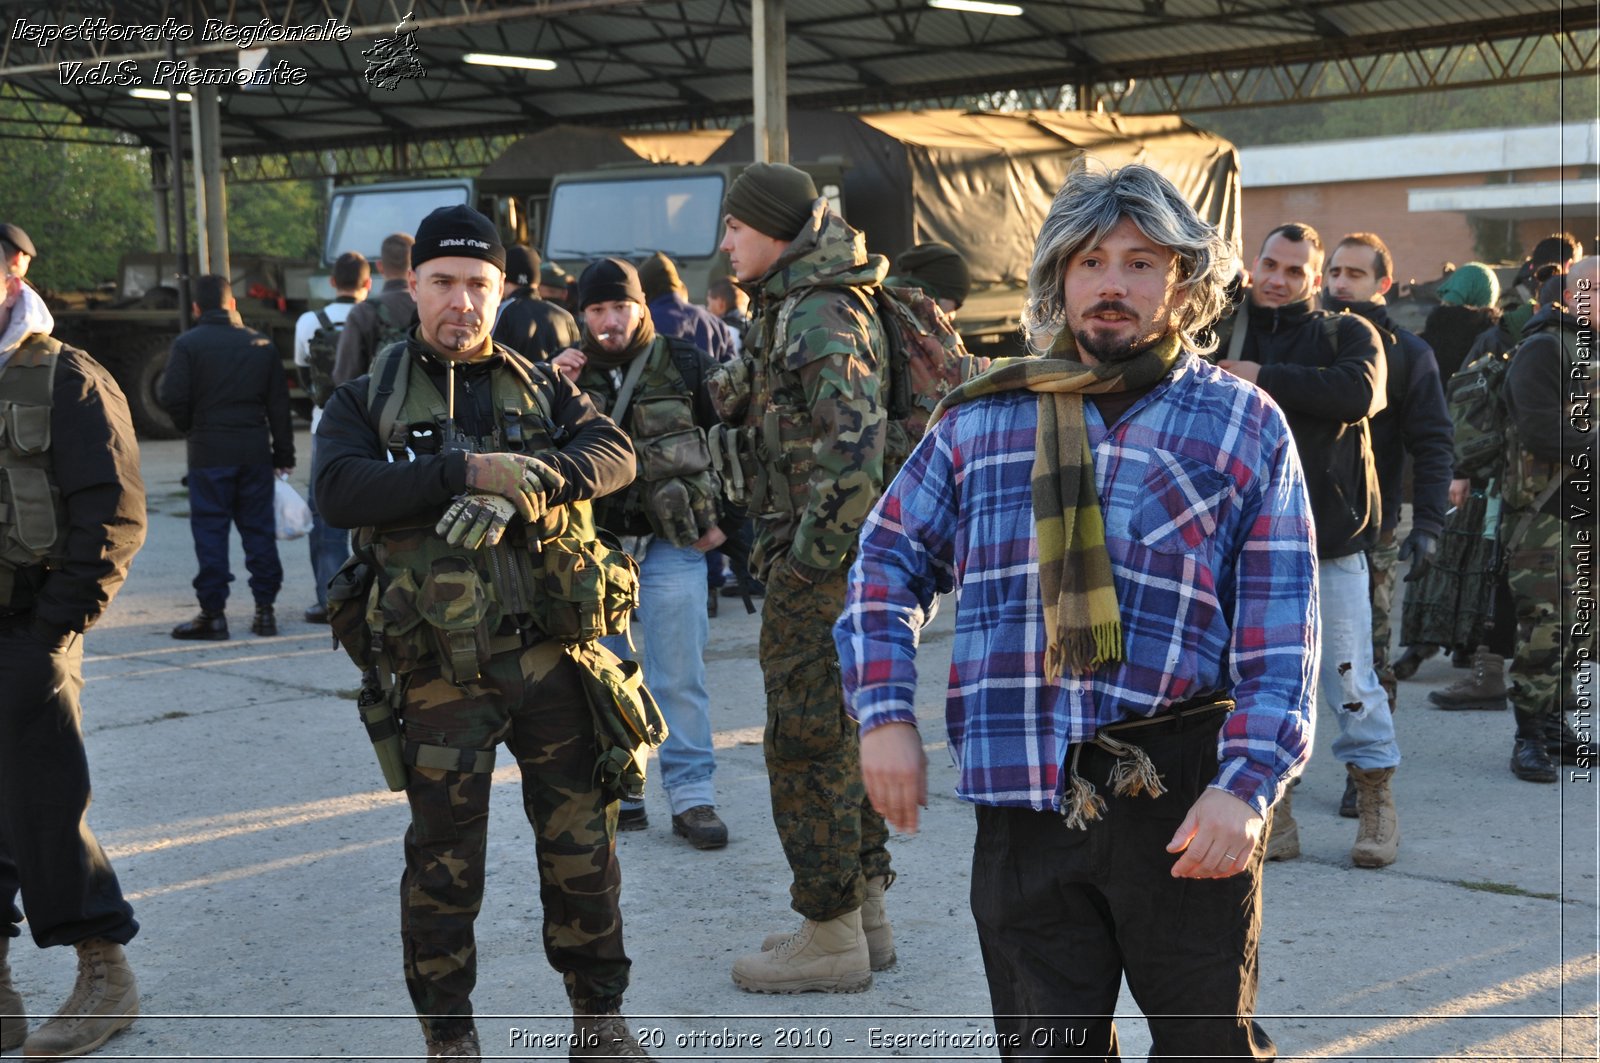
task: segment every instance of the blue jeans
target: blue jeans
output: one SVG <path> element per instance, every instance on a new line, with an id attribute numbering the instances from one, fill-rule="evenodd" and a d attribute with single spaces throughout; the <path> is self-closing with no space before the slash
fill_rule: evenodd
<path id="1" fill-rule="evenodd" d="M 640 607 L 633 626 L 634 644 L 643 651 L 644 679 L 667 721 L 669 736 L 657 752 L 663 782 L 674 815 L 697 805 L 716 805 L 713 777 L 715 767 L 704 654 L 708 638 L 706 566 L 703 555 L 691 547 L 675 547 L 653 537 L 640 561 L 641 575 Z M 611 637 L 603 642 L 619 656 L 632 656 L 623 638 Z"/>
<path id="2" fill-rule="evenodd" d="M 191 527 L 199 569 L 193 583 L 201 609 L 209 613 L 223 612 L 233 578 L 229 562 L 230 527 L 238 526 L 253 598 L 258 606 L 273 606 L 284 576 L 277 548 L 274 506 L 274 470 L 270 464 L 189 468 L 188 475 Z"/>
<path id="3" fill-rule="evenodd" d="M 306 492 L 306 499 L 313 518 L 313 529 L 307 538 L 311 565 L 315 584 L 316 603 L 319 608 L 326 608 L 328 584 L 350 554 L 349 533 L 343 529 L 332 528 L 324 522 L 316 505 L 314 488 Z M 312 463 L 314 468 L 317 443 L 314 435 L 311 442 Z"/>
<path id="4" fill-rule="evenodd" d="M 1372 627 L 1367 558 L 1360 552 L 1340 558 L 1318 561 L 1322 632 L 1318 681 L 1320 712 L 1335 719 L 1340 732 L 1331 749 L 1338 761 L 1368 770 L 1398 766 L 1401 760 L 1391 712 L 1373 664 Z"/>

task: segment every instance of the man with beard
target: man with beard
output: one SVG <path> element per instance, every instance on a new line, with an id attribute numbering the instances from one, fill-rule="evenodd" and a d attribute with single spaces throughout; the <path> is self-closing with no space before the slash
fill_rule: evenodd
<path id="1" fill-rule="evenodd" d="M 1400 835 L 1390 782 L 1400 758 L 1391 710 L 1373 664 L 1371 609 L 1366 551 L 1376 544 L 1380 523 L 1377 472 L 1372 453 L 1369 418 L 1385 407 L 1387 380 L 1382 345 L 1373 327 L 1356 314 L 1331 314 L 1311 307 L 1320 284 L 1324 248 L 1312 227 L 1292 222 L 1270 231 L 1256 259 L 1246 300 L 1233 319 L 1227 356 L 1218 366 L 1262 388 L 1284 410 L 1307 478 L 1316 534 L 1319 603 L 1322 621 L 1318 689 L 1321 706 L 1333 715 L 1340 732 L 1332 748 L 1357 788 L 1359 825 L 1351 856 L 1356 866 L 1376 868 L 1395 862 Z M 1289 859 L 1299 855 L 1298 831 L 1288 799 L 1275 817 L 1268 859 Z"/>
<path id="2" fill-rule="evenodd" d="M 619 538 L 640 563 L 640 619 L 646 678 L 668 724 L 668 736 L 657 752 L 671 808 L 673 832 L 699 850 L 725 847 L 729 832 L 715 810 L 713 741 L 704 658 L 709 632 L 704 554 L 724 542 L 717 475 L 713 472 L 705 432 L 719 423 L 705 385 L 716 364 L 693 342 L 656 333 L 637 271 L 624 259 L 602 258 L 589 265 L 579 278 L 578 300 L 583 320 L 582 347 L 560 351 L 552 363 L 627 431 L 636 455 L 640 476 L 625 490 L 607 498 L 596 508 L 599 525 Z M 649 824 L 643 802 L 623 802 L 618 829 L 639 831 Z M 629 651 L 624 640 L 611 646 L 619 655 Z"/>
<path id="3" fill-rule="evenodd" d="M 493 313 L 501 294 L 505 254 L 492 222 L 468 207 L 432 211 L 416 229 L 409 285 L 419 320 L 405 341 L 378 352 L 371 372 L 337 388 L 318 426 L 313 485 L 321 510 L 334 525 L 356 529 L 357 550 L 376 570 L 371 625 L 377 627 L 382 650 L 370 666 L 392 711 L 376 739 L 393 738 L 411 816 L 400 892 L 404 974 L 431 1058 L 481 1058 L 471 1001 L 478 968 L 473 927 L 485 890 L 487 829 L 496 749 L 503 741 L 519 766 L 523 806 L 534 830 L 546 960 L 562 974 L 574 1016 L 569 1060 L 647 1058 L 618 1011 L 631 966 L 623 946 L 614 798 L 598 778 L 596 725 L 582 674 L 612 656 L 595 645 L 590 623 L 565 623 L 575 602 L 589 618 L 603 614 L 604 555 L 594 552 L 588 501 L 621 489 L 634 478 L 634 458 L 625 436 L 561 375 L 490 341 Z M 583 564 L 595 577 L 579 586 L 563 557 Z M 353 641 L 370 645 L 373 633 L 362 624 Z M 337 609 L 334 628 L 350 647 Z M 563 597 L 551 593 L 566 572 Z"/>
<path id="4" fill-rule="evenodd" d="M 1323 305 L 1328 311 L 1356 313 L 1373 325 L 1382 340 L 1387 364 L 1387 407 L 1371 419 L 1372 443 L 1383 511 L 1378 542 L 1368 553 L 1374 660 L 1392 712 L 1395 705 L 1396 675 L 1389 662 L 1395 567 L 1400 560 L 1408 563 L 1407 584 L 1418 581 L 1437 548 L 1443 530 L 1453 463 L 1453 432 L 1437 364 L 1431 349 L 1418 336 L 1390 321 L 1385 296 L 1393 284 L 1393 259 L 1385 243 L 1374 233 L 1355 233 L 1344 236 L 1329 259 Z M 1402 499 L 1403 468 L 1408 454 L 1413 464 L 1411 530 L 1403 544 L 1396 541 Z M 1348 778 L 1340 815 L 1356 816 L 1354 784 Z"/>
<path id="5" fill-rule="evenodd" d="M 926 797 L 926 758 L 916 726 L 916 647 L 937 595 L 961 587 L 945 715 L 960 797 L 978 805 L 971 897 L 1003 1058 L 1119 1057 L 1113 1013 L 1123 977 L 1149 1020 L 1154 1058 L 1274 1058 L 1273 1042 L 1254 1022 L 1264 819 L 1309 755 L 1318 628 L 1309 500 L 1284 415 L 1262 392 L 1205 363 L 1199 334 L 1222 309 L 1233 257 L 1226 243 L 1156 171 L 1134 164 L 1113 172 L 1076 172 L 1057 194 L 1036 244 L 1023 320 L 1031 348 L 1044 357 L 1005 360 L 949 395 L 901 473 L 867 519 L 835 636 L 849 705 L 860 722 L 862 771 L 871 800 L 897 828 L 913 832 Z"/>

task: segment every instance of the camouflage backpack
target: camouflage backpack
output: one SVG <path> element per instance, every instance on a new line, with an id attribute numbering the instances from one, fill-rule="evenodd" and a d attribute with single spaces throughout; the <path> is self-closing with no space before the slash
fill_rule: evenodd
<path id="1" fill-rule="evenodd" d="M 1447 384 L 1446 395 L 1454 432 L 1455 472 L 1481 481 L 1498 476 L 1503 466 L 1506 434 L 1509 418 L 1503 394 L 1506 375 L 1512 352 L 1501 353 L 1490 350 L 1461 367 Z"/>
<path id="2" fill-rule="evenodd" d="M 892 479 L 924 433 L 933 410 L 944 396 L 976 374 L 976 364 L 951 322 L 932 297 L 919 288 L 878 285 L 868 289 L 853 287 L 849 290 L 865 301 L 883 328 L 888 350 L 885 396 L 889 426 L 884 472 L 885 483 Z M 787 337 L 789 319 L 806 288 L 790 295 L 781 309 L 774 335 Z"/>
<path id="3" fill-rule="evenodd" d="M 339 338 L 344 326 L 344 321 L 334 322 L 322 308 L 314 312 L 318 321 L 318 327 L 308 341 L 309 355 L 309 374 L 308 389 L 317 408 L 325 406 L 335 387 L 333 376 Z"/>

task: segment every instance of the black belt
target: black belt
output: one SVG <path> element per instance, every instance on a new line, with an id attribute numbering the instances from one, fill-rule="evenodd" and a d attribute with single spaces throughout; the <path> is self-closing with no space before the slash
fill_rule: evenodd
<path id="1" fill-rule="evenodd" d="M 1150 717 L 1125 720 L 1099 728 L 1097 732 L 1124 741 L 1138 742 L 1143 739 L 1176 731 L 1181 733 L 1211 719 L 1231 712 L 1235 707 L 1235 700 L 1219 695 L 1206 695 L 1175 704 L 1162 712 Z"/>

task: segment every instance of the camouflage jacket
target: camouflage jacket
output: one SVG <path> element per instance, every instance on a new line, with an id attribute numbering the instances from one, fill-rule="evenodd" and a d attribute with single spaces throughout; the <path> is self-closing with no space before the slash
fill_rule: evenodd
<path id="1" fill-rule="evenodd" d="M 886 418 L 883 378 L 889 357 L 886 338 L 865 289 L 883 283 L 888 261 L 865 251 L 865 238 L 819 199 L 811 220 L 762 279 L 745 286 L 752 296 L 752 324 L 741 358 L 712 377 L 712 396 L 723 419 L 765 437 L 772 445 L 769 457 L 787 483 L 775 485 L 760 513 L 752 565 L 762 574 L 785 552 L 814 579 L 847 564 L 863 520 L 882 492 Z"/>

